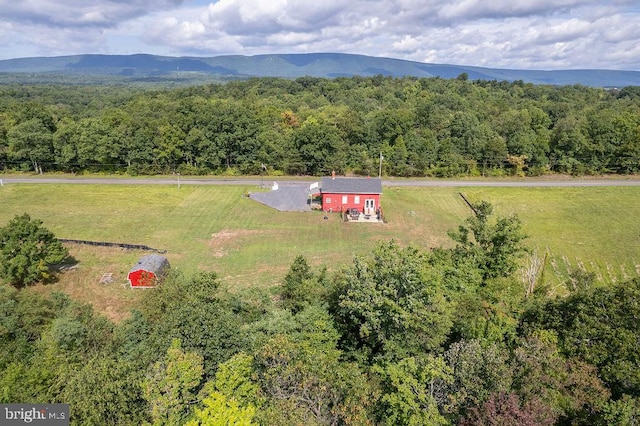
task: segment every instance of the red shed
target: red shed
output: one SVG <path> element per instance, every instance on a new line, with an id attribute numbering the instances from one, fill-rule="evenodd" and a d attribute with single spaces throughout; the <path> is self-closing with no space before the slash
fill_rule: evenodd
<path id="1" fill-rule="evenodd" d="M 168 271 L 170 266 L 166 257 L 156 254 L 152 254 L 139 259 L 138 263 L 132 267 L 128 274 L 128 278 L 131 288 L 151 288 L 155 287 Z"/>
<path id="2" fill-rule="evenodd" d="M 360 178 L 338 177 L 324 177 L 321 183 L 322 205 L 322 209 L 327 212 L 340 212 L 349 209 L 356 209 L 360 212 L 366 215 L 374 215 L 380 209 L 380 198 L 382 191 L 381 178 Z"/>

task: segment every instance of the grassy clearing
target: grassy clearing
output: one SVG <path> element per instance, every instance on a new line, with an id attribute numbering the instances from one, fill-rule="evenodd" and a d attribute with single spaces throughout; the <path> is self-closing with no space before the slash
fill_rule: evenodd
<path id="1" fill-rule="evenodd" d="M 185 271 L 201 270 L 216 271 L 227 284 L 238 289 L 256 286 L 269 287 L 279 284 L 296 254 L 304 254 L 313 265 L 334 269 L 350 261 L 355 253 L 364 253 L 375 241 L 393 238 L 404 244 L 432 247 L 451 244 L 445 232 L 461 223 L 471 213 L 457 193 L 462 192 L 472 201 L 487 200 L 493 204 L 497 215 L 518 214 L 522 220 L 532 248 L 549 255 L 545 277 L 554 286 L 559 288 L 569 269 L 582 268 L 596 273 L 603 284 L 638 276 L 640 267 L 640 220 L 639 187 L 547 188 L 488 188 L 484 187 L 452 188 L 385 188 L 383 203 L 389 224 L 342 224 L 336 214 L 325 220 L 323 212 L 289 213 L 278 212 L 242 196 L 245 191 L 254 188 L 239 186 L 204 186 L 112 185 L 41 185 L 23 184 L 0 187 L 0 224 L 4 224 L 17 214 L 25 212 L 40 220 L 60 238 L 133 243 L 169 250 L 167 255 L 173 267 Z M 69 245 L 73 256 L 80 261 L 77 268 L 64 274 L 59 283 L 33 290 L 45 292 L 61 290 L 80 300 L 92 302 L 101 312 L 116 320 L 122 318 L 144 293 L 123 288 L 127 272 L 142 253 L 126 250 Z M 98 284 L 103 273 L 114 273 L 115 284 Z"/>
<path id="2" fill-rule="evenodd" d="M 145 291 L 131 291 L 127 284 L 127 273 L 141 253 L 128 252 L 118 249 L 69 245 L 71 255 L 80 260 L 76 266 L 64 272 L 59 282 L 48 285 L 38 285 L 28 289 L 45 295 L 55 291 L 66 293 L 75 300 L 93 304 L 96 309 L 110 319 L 117 322 L 129 315 L 130 310 L 136 306 L 144 295 Z M 113 283 L 100 283 L 103 273 L 112 273 Z"/>
<path id="3" fill-rule="evenodd" d="M 600 283 L 607 284 L 640 276 L 640 202 L 640 187 L 605 187 L 547 188 L 513 188 L 509 189 L 487 188 L 482 189 L 468 188 L 463 191 L 473 200 L 487 199 L 492 201 L 497 211 L 503 214 L 516 213 L 523 221 L 525 231 L 530 235 L 529 245 L 540 253 L 546 253 L 548 257 L 546 276 L 553 286 L 560 287 L 569 270 L 580 269 L 595 273 Z"/>

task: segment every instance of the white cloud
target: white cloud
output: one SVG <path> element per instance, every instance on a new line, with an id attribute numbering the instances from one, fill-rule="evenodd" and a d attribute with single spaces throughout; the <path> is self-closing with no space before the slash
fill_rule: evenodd
<path id="1" fill-rule="evenodd" d="M 75 26 L 115 27 L 123 20 L 132 19 L 146 14 L 155 10 L 166 10 L 180 5 L 183 0 L 131 0 L 127 1 L 117 0 L 23 0 L 19 1 L 7 0 L 0 0 L 0 20 L 6 20 L 31 25 L 45 25 L 66 27 Z"/>
<path id="2" fill-rule="evenodd" d="M 424 42 L 413 36 L 409 35 L 404 35 L 400 41 L 397 41 L 392 44 L 393 49 L 399 52 L 414 52 L 422 48 L 423 43 Z"/>
<path id="3" fill-rule="evenodd" d="M 325 0 L 314 2 L 303 0 L 221 0 L 208 2 L 199 0 L 33 0 L 0 0 L 0 57 L 25 56 L 21 52 L 50 55 L 94 52 L 129 53 L 133 50 L 176 55 L 199 55 L 316 52 L 340 52 L 393 57 L 419 61 L 513 68 L 587 68 L 640 69 L 640 55 L 636 46 L 640 33 L 640 11 L 635 0 Z"/>

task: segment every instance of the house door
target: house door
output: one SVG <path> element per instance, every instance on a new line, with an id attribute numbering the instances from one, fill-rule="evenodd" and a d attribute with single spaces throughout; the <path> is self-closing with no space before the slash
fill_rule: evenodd
<path id="1" fill-rule="evenodd" d="M 365 199 L 364 214 L 367 215 L 374 215 L 376 211 L 375 206 L 375 200 L 373 199 Z"/>

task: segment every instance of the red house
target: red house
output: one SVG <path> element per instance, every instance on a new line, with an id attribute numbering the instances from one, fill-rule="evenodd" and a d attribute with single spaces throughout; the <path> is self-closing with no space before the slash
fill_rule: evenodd
<path id="1" fill-rule="evenodd" d="M 168 271 L 170 266 L 166 257 L 156 254 L 152 254 L 139 259 L 138 263 L 132 267 L 128 274 L 128 278 L 131 288 L 151 288 L 155 287 Z"/>
<path id="2" fill-rule="evenodd" d="M 360 178 L 338 177 L 324 177 L 321 182 L 322 208 L 324 212 L 344 212 L 348 209 L 356 209 L 360 212 L 366 215 L 375 215 L 380 208 L 380 198 L 382 191 L 381 178 Z"/>

